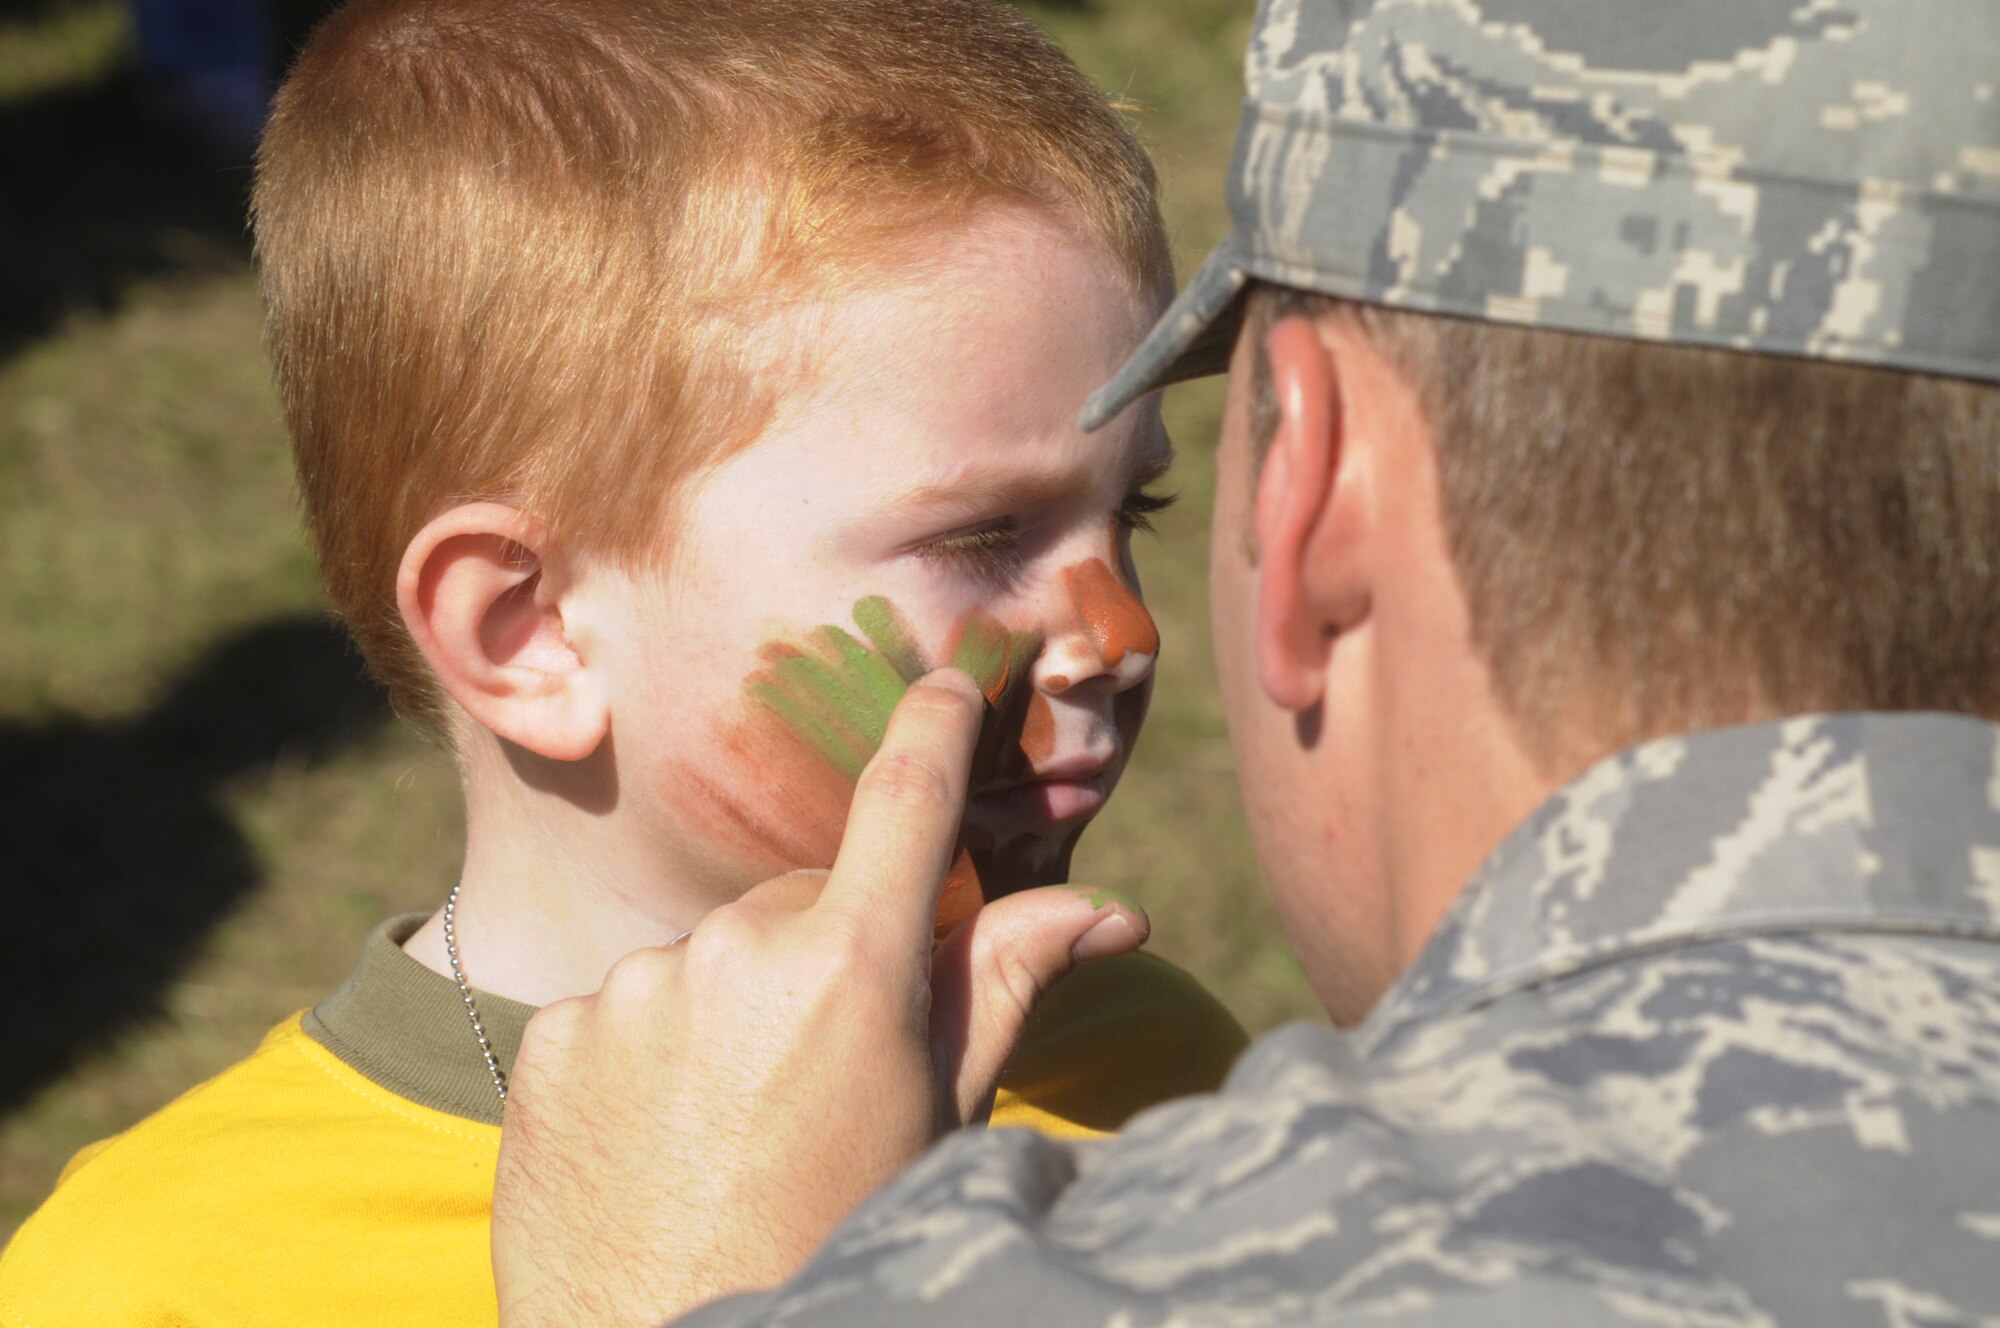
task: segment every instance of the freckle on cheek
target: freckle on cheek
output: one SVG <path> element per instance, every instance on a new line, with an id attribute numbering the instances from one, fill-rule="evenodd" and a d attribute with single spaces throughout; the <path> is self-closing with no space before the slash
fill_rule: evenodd
<path id="1" fill-rule="evenodd" d="M 1159 637 L 1154 621 L 1141 602 L 1102 559 L 1094 558 L 1063 570 L 1064 581 L 1074 607 L 1082 619 L 1106 667 L 1117 667 L 1129 653 L 1158 655 Z"/>

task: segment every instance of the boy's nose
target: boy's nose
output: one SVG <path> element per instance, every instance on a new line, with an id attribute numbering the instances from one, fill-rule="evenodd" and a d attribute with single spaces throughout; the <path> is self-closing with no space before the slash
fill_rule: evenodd
<path id="1" fill-rule="evenodd" d="M 1136 686 L 1150 676 L 1159 650 L 1159 636 L 1153 618 L 1120 573 L 1099 557 L 1091 557 L 1063 569 L 1057 594 L 1059 602 L 1045 646 L 1033 669 L 1036 688 L 1055 695 L 1086 683 L 1111 693 Z"/>

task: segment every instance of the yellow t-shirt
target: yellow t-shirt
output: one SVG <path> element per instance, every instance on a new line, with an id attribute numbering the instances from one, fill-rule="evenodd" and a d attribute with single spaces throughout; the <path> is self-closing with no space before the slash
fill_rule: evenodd
<path id="1" fill-rule="evenodd" d="M 372 935 L 357 973 L 327 1002 L 272 1029 L 253 1054 L 131 1129 L 83 1150 L 66 1168 L 55 1192 L 0 1255 L 0 1324 L 7 1328 L 364 1325 L 368 1328 L 490 1326 L 498 1322 L 489 1262 L 490 1197 L 499 1143 L 498 1103 L 454 987 L 397 948 L 421 918 L 396 918 Z M 1235 1020 L 1185 972 L 1151 956 L 1133 955 L 1088 965 L 1056 988 L 1038 1013 L 1002 1087 L 993 1122 L 1074 1136 L 1113 1130 L 1144 1105 L 1216 1087 L 1247 1039 Z M 497 1054 L 509 1064 L 530 1008 L 482 994 L 478 1004 Z"/>

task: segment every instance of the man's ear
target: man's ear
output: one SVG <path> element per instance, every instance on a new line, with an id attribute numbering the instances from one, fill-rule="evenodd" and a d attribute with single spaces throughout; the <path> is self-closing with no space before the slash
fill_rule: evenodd
<path id="1" fill-rule="evenodd" d="M 445 690 L 471 718 L 501 738 L 549 759 L 573 761 L 592 754 L 609 728 L 609 707 L 596 675 L 571 647 L 565 633 L 560 589 L 545 572 L 546 532 L 503 503 L 478 502 L 452 507 L 424 526 L 406 547 L 397 582 L 398 603 L 406 628 Z"/>
<path id="2" fill-rule="evenodd" d="M 1364 488 L 1346 430 L 1341 375 L 1343 342 L 1340 332 L 1302 316 L 1280 319 L 1269 332 L 1267 350 L 1275 402 L 1276 426 L 1257 481 L 1253 518 L 1258 558 L 1257 642 L 1261 681 L 1274 703 L 1302 712 L 1321 701 L 1334 639 L 1357 623 L 1369 600 L 1362 555 L 1367 520 Z"/>

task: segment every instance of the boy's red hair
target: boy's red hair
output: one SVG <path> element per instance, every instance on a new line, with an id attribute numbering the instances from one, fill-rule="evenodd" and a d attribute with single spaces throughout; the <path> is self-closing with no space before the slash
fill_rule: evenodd
<path id="1" fill-rule="evenodd" d="M 661 552 L 662 505 L 681 481 L 754 438 L 775 403 L 751 330 L 787 300 L 823 295 L 843 281 L 905 267 L 912 235 L 957 221 L 983 202 L 1014 199 L 1054 209 L 1099 241 L 1148 289 L 1170 276 L 1152 168 L 1110 104 L 1029 20 L 989 0 L 355 0 L 320 26 L 279 92 L 260 155 L 253 210 L 276 371 L 293 440 L 307 519 L 333 603 L 407 714 L 436 721 L 446 704 L 399 621 L 394 578 L 408 540 L 453 502 L 494 497 L 522 507 L 571 549 L 638 563 Z"/>

